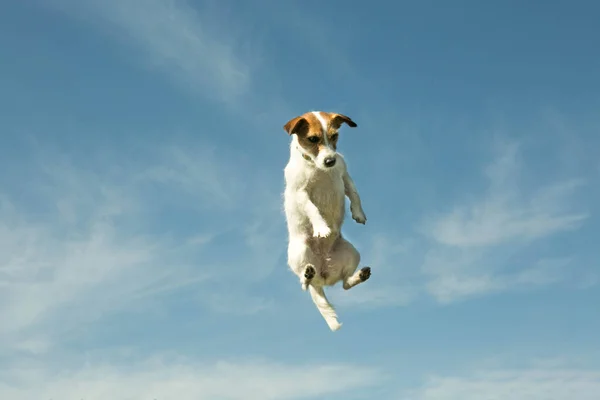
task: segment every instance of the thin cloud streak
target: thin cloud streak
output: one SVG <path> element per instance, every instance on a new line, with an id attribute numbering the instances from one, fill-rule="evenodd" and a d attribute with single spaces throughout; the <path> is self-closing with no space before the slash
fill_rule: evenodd
<path id="1" fill-rule="evenodd" d="M 113 163 L 110 171 L 84 169 L 67 162 L 58 162 L 56 155 L 39 151 L 36 157 L 38 168 L 24 181 L 32 197 L 44 201 L 42 209 L 26 202 L 19 202 L 17 192 L 0 192 L 0 319 L 10 322 L 0 326 L 0 354 L 21 349 L 42 352 L 48 349 L 66 333 L 81 324 L 93 322 L 106 315 L 133 307 L 144 307 L 146 300 L 192 286 L 203 287 L 196 306 L 210 308 L 213 312 L 247 314 L 260 311 L 271 304 L 267 298 L 246 295 L 244 290 L 235 290 L 236 296 L 219 297 L 214 284 L 236 275 L 238 279 L 230 283 L 240 289 L 251 283 L 268 278 L 280 253 L 272 249 L 272 243 L 279 237 L 278 222 L 264 214 L 265 203 L 255 199 L 278 198 L 265 187 L 240 202 L 235 193 L 247 184 L 252 185 L 248 178 L 229 170 L 215 159 L 202 157 L 196 164 L 191 156 L 196 150 L 193 146 L 184 149 L 165 146 L 161 157 L 149 158 L 153 163 L 126 166 Z M 174 210 L 168 201 L 181 200 L 173 188 L 182 188 L 187 194 L 186 204 L 209 203 L 208 212 L 224 216 L 222 222 L 194 225 L 176 234 L 167 229 L 151 229 L 157 210 Z M 242 237 L 249 235 L 229 261 L 210 247 L 221 233 L 237 230 Z M 254 269 L 259 273 L 240 276 L 238 259 L 244 259 L 244 268 Z M 188 217 L 200 218 L 206 207 L 192 208 Z M 239 220 L 235 214 L 240 209 L 259 210 Z M 262 236 L 253 234 L 255 226 L 263 227 Z M 156 175 L 157 171 L 177 171 L 170 175 Z M 175 195 L 158 198 L 167 189 Z M 222 201 L 210 203 L 210 198 Z"/>
<path id="2" fill-rule="evenodd" d="M 600 397 L 600 370 L 562 367 L 552 368 L 535 367 L 527 369 L 508 369 L 484 370 L 480 372 L 474 372 L 466 376 L 430 376 L 422 387 L 399 397 L 403 400 L 453 400 L 458 399 L 465 400 L 500 399 L 523 400 L 562 400 L 570 398 L 581 400 L 594 400 Z"/>
<path id="3" fill-rule="evenodd" d="M 565 270 L 571 265 L 569 259 L 540 259 L 532 265 L 522 265 L 518 272 L 503 272 L 510 262 L 510 255 L 536 242 L 562 232 L 567 232 L 579 229 L 589 216 L 588 212 L 574 211 L 573 201 L 585 182 L 578 178 L 556 182 L 546 186 L 523 188 L 519 185 L 523 167 L 520 158 L 519 146 L 515 143 L 503 143 L 496 148 L 498 157 L 483 170 L 488 182 L 487 191 L 481 199 L 466 205 L 459 205 L 447 214 L 426 218 L 420 226 L 420 231 L 432 241 L 425 255 L 421 270 L 425 278 L 427 291 L 441 303 L 446 304 L 471 297 L 511 290 L 519 290 L 526 287 L 533 288 L 558 283 L 566 277 Z"/>
<path id="4" fill-rule="evenodd" d="M 545 237 L 559 232 L 578 229 L 589 216 L 587 212 L 574 212 L 570 210 L 569 201 L 583 185 L 584 181 L 580 179 L 573 179 L 538 188 L 530 193 L 519 189 L 517 183 L 519 179 L 518 145 L 510 144 L 500 149 L 498 158 L 484 170 L 489 183 L 487 194 L 480 200 L 470 205 L 458 206 L 448 214 L 424 222 L 423 231 L 440 244 L 459 247 L 491 246 L 507 242 L 522 240 L 528 241 Z"/>
<path id="5" fill-rule="evenodd" d="M 195 270 L 187 263 L 181 263 L 171 250 L 178 247 L 188 256 L 198 250 L 193 248 L 185 249 L 165 237 L 144 234 L 130 235 L 128 231 L 128 220 L 135 211 L 114 197 L 101 195 L 96 185 L 103 186 L 102 179 L 84 174 L 78 177 L 73 170 L 69 175 L 53 176 L 57 182 L 69 182 L 64 185 L 56 186 L 53 196 L 46 198 L 50 207 L 55 206 L 59 211 L 46 215 L 46 222 L 25 208 L 13 205 L 3 207 L 0 228 L 0 246 L 3 250 L 0 265 L 0 283 L 3 289 L 0 295 L 0 315 L 2 320 L 9 321 L 0 328 L 0 335 L 3 339 L 3 351 L 10 347 L 12 343 L 26 341 L 42 342 L 46 347 L 63 332 L 83 322 L 95 320 L 106 313 L 126 305 L 143 293 L 150 294 L 200 282 L 207 278 L 202 270 Z M 69 210 L 69 218 L 63 219 L 63 210 Z M 81 193 L 93 194 L 90 198 L 80 197 Z M 68 310 L 69 318 L 65 318 L 64 311 Z M 47 188 L 42 191 L 49 194 Z"/>
<path id="6" fill-rule="evenodd" d="M 252 61 L 247 57 L 241 58 L 242 51 L 239 42 L 248 38 L 234 36 L 232 30 L 226 30 L 215 21 L 210 10 L 197 11 L 184 0 L 148 0 L 142 4 L 133 0 L 54 0 L 51 4 L 67 14 L 76 18 L 82 18 L 93 26 L 105 31 L 116 39 L 138 50 L 136 57 L 142 57 L 145 66 L 159 70 L 183 88 L 203 95 L 211 100 L 233 103 L 247 92 L 252 84 Z"/>
<path id="7" fill-rule="evenodd" d="M 158 356 L 131 364 L 89 363 L 85 367 L 69 370 L 30 366 L 0 372 L 0 397 L 15 400 L 39 398 L 49 398 L 69 400 L 78 400 L 82 398 L 123 400 L 128 399 L 159 399 L 176 398 L 180 400 L 192 399 L 197 400 L 221 398 L 233 400 L 317 399 L 337 394 L 342 394 L 359 388 L 373 386 L 381 383 L 381 375 L 377 370 L 362 366 L 341 364 L 319 364 L 303 365 L 283 364 L 271 361 L 219 361 L 215 363 L 201 363 L 195 360 L 162 356 Z"/>

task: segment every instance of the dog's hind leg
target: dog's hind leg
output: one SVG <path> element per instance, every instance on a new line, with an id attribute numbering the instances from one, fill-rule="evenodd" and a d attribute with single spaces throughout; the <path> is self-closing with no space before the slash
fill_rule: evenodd
<path id="1" fill-rule="evenodd" d="M 340 237 L 335 247 L 332 257 L 332 261 L 334 268 L 338 268 L 341 273 L 340 276 L 343 282 L 343 288 L 347 290 L 369 279 L 371 272 L 370 267 L 364 267 L 357 271 L 357 269 L 361 259 L 360 254 L 350 242 Z"/>
<path id="2" fill-rule="evenodd" d="M 290 241 L 288 248 L 288 264 L 290 268 L 297 276 L 299 278 L 302 290 L 306 290 L 317 273 L 319 266 L 317 265 L 318 259 L 304 239 L 295 239 Z"/>
<path id="3" fill-rule="evenodd" d="M 352 275 L 344 279 L 343 286 L 344 289 L 347 290 L 369 279 L 371 274 L 371 270 L 370 267 L 364 267 Z"/>

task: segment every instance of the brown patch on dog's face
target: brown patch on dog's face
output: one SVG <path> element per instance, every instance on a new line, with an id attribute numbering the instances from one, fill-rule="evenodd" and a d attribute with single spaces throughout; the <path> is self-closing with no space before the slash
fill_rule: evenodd
<path id="1" fill-rule="evenodd" d="M 289 121 L 284 125 L 284 129 L 289 135 L 297 134 L 298 142 L 305 152 L 310 154 L 315 158 L 318 156 L 319 152 L 328 147 L 332 148 L 335 152 L 337 148 L 338 139 L 339 135 L 338 131 L 342 124 L 345 123 L 352 127 L 358 126 L 350 118 L 342 114 L 322 112 L 317 112 L 325 124 L 325 128 L 319 118 L 312 112 L 308 112 Z"/>
<path id="2" fill-rule="evenodd" d="M 308 121 L 308 129 L 305 130 L 303 134 L 298 135 L 298 142 L 305 152 L 316 158 L 321 151 L 327 146 L 326 140 L 324 138 L 325 132 L 323 131 L 323 127 L 320 120 L 312 113 L 306 113 L 303 117 Z"/>

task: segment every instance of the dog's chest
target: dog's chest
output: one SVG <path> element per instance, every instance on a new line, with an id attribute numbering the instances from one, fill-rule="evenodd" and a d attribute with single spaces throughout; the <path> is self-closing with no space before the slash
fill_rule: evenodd
<path id="1" fill-rule="evenodd" d="M 345 189 L 342 177 L 340 173 L 315 173 L 311 178 L 309 196 L 313 202 L 327 221 L 336 225 L 340 224 L 344 214 Z"/>

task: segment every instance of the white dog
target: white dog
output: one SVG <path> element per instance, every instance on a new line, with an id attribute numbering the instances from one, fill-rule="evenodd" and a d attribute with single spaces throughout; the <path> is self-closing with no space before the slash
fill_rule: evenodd
<path id="1" fill-rule="evenodd" d="M 360 261 L 360 255 L 353 245 L 342 237 L 341 230 L 345 215 L 345 195 L 349 198 L 352 217 L 358 223 L 365 224 L 366 219 L 356 187 L 348 172 L 343 156 L 336 151 L 339 129 L 344 122 L 351 127 L 357 127 L 356 123 L 346 116 L 341 114 L 314 111 L 306 113 L 287 122 L 284 126 L 285 131 L 292 137 L 289 162 L 285 168 L 285 182 L 284 205 L 288 228 L 289 239 L 288 252 L 288 265 L 299 278 L 303 290 L 309 289 L 312 298 L 331 330 L 336 331 L 341 327 L 334 309 L 325 295 L 323 286 L 331 286 L 342 280 L 343 288 L 347 290 L 369 279 L 371 272 L 369 266 L 356 271 Z"/>

